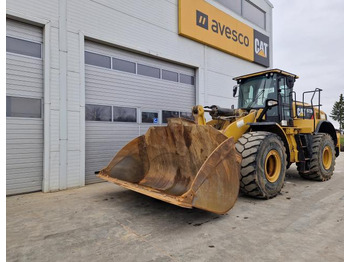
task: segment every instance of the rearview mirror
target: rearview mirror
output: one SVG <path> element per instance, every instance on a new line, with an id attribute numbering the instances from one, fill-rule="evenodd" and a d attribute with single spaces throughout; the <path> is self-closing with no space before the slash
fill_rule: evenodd
<path id="1" fill-rule="evenodd" d="M 234 86 L 233 87 L 233 97 L 236 97 L 238 86 L 236 85 Z"/>
<path id="2" fill-rule="evenodd" d="M 278 105 L 278 101 L 274 99 L 267 99 L 266 102 L 266 106 L 270 108 L 275 106 Z"/>

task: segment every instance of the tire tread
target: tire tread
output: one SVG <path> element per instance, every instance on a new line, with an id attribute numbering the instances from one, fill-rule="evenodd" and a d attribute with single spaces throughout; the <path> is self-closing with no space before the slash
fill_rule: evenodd
<path id="1" fill-rule="evenodd" d="M 319 154 L 321 143 L 322 141 L 326 139 L 332 141 L 333 141 L 329 134 L 324 133 L 320 133 L 313 135 L 313 140 L 311 157 L 310 162 L 310 170 L 305 172 L 301 171 L 301 165 L 300 163 L 296 163 L 299 174 L 302 177 L 309 180 L 324 181 L 326 181 L 330 179 L 333 174 L 333 172 L 335 163 L 335 161 L 333 166 L 331 166 L 332 172 L 331 176 L 326 176 L 322 175 L 320 163 Z M 332 151 L 334 153 L 335 152 L 334 147 Z M 333 159 L 336 157 L 333 153 Z"/>
<path id="2" fill-rule="evenodd" d="M 256 166 L 257 166 L 256 161 L 260 146 L 261 142 L 270 136 L 275 136 L 280 142 L 282 146 L 283 144 L 282 140 L 276 135 L 272 133 L 263 131 L 257 131 L 255 132 L 250 132 L 242 135 L 242 137 L 237 141 L 236 146 L 237 151 L 241 154 L 242 158 L 241 169 L 241 173 L 240 188 L 243 193 L 250 196 L 258 198 L 263 198 L 267 199 L 276 196 L 278 192 L 273 195 L 268 195 L 262 191 L 257 181 Z M 284 159 L 286 159 L 285 147 L 283 151 Z"/>

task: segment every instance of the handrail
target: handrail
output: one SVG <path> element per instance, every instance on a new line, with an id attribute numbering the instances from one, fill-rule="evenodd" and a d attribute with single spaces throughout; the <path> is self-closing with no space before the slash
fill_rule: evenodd
<path id="1" fill-rule="evenodd" d="M 320 95 L 323 90 L 319 88 L 315 88 L 315 90 L 311 91 L 307 91 L 303 92 L 303 98 L 302 102 L 303 106 L 303 119 L 305 119 L 305 94 L 309 93 L 313 93 L 311 99 L 311 105 L 313 117 L 314 123 L 314 131 L 316 128 L 316 117 L 320 118 L 320 106 L 321 108 L 320 99 Z M 318 106 L 318 116 L 315 116 L 313 101 L 314 97 L 316 93 L 317 91 L 318 93 L 318 104 L 314 106 Z"/>

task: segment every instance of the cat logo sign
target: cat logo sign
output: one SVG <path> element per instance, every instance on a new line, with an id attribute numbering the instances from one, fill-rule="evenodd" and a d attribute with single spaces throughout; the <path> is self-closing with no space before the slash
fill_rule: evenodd
<path id="1" fill-rule="evenodd" d="M 257 31 L 229 15 L 211 5 L 203 0 L 179 0 L 179 34 L 183 36 L 210 46 L 233 55 L 244 59 L 253 62 L 269 67 L 269 37 Z"/>
<path id="2" fill-rule="evenodd" d="M 269 37 L 255 30 L 254 31 L 254 62 L 261 64 L 267 67 L 269 66 Z"/>
<path id="3" fill-rule="evenodd" d="M 268 46 L 267 44 L 262 42 L 257 39 L 255 39 L 255 53 L 260 56 L 266 58 L 267 56 L 267 46 Z"/>

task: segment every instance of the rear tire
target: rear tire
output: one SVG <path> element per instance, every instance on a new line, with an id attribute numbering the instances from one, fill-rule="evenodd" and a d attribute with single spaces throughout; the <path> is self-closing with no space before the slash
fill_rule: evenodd
<path id="1" fill-rule="evenodd" d="M 240 186 L 241 191 L 247 195 L 259 198 L 269 199 L 277 195 L 281 190 L 283 186 L 285 177 L 287 162 L 287 158 L 284 145 L 281 139 L 275 134 L 268 132 L 257 131 L 259 132 L 250 132 L 245 134 L 237 141 L 236 146 L 237 151 L 242 155 Z"/>
<path id="2" fill-rule="evenodd" d="M 301 164 L 297 163 L 298 170 L 300 176 L 306 179 L 320 181 L 325 181 L 329 180 L 332 176 L 334 171 L 335 161 L 335 148 L 334 143 L 330 135 L 322 133 L 313 135 L 312 152 L 312 156 L 310 160 L 310 171 L 301 172 Z"/>

